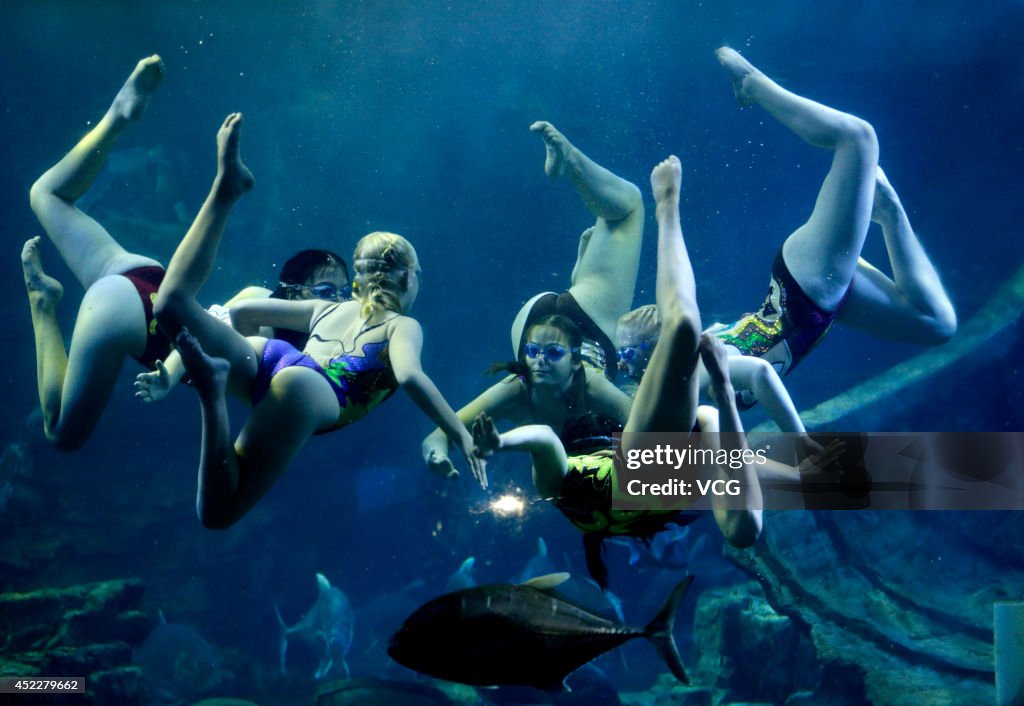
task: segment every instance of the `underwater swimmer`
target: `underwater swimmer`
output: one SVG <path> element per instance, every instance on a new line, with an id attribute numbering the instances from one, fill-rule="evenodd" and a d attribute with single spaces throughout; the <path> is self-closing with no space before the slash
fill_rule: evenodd
<path id="1" fill-rule="evenodd" d="M 733 348 L 728 360 L 729 372 L 734 388 L 739 391 L 739 400 L 751 404 L 755 401 L 760 401 L 782 432 L 805 433 L 805 427 L 788 392 L 774 368 L 766 361 L 760 358 L 742 356 Z M 621 317 L 616 330 L 617 357 L 620 371 L 619 387 L 629 394 L 634 394 L 659 340 L 660 320 L 656 305 L 643 305 Z M 702 389 L 708 389 L 709 382 L 701 363 Z"/>
<path id="2" fill-rule="evenodd" d="M 594 225 L 584 231 L 580 239 L 577 259 L 567 292 L 537 294 L 525 303 L 514 320 L 511 332 L 513 352 L 516 358 L 521 358 L 525 331 L 541 317 L 554 314 L 566 315 L 580 328 L 584 336 L 582 359 L 585 364 L 602 371 L 612 380 L 616 374 L 614 336 L 616 320 L 631 307 L 638 271 L 643 232 L 644 210 L 641 194 L 637 187 L 589 159 L 552 125 L 545 121 L 537 121 L 529 128 L 542 138 L 546 147 L 545 173 L 552 178 L 568 177 L 585 204 L 596 218 Z"/>
<path id="3" fill-rule="evenodd" d="M 680 162 L 673 156 L 654 167 L 650 178 L 657 209 L 658 235 L 657 305 L 662 314 L 659 344 L 653 351 L 625 423 L 622 452 L 629 456 L 630 432 L 688 432 L 698 419 L 696 366 L 699 358 L 705 360 L 719 409 L 717 429 L 702 427 L 706 431 L 728 432 L 721 437 L 741 450 L 746 448 L 722 345 L 711 336 L 701 336 L 694 278 L 681 229 L 679 212 Z M 480 415 L 473 424 L 475 452 L 486 459 L 498 451 L 525 451 L 532 455 L 534 484 L 541 495 L 552 500 L 584 534 L 588 568 L 597 581 L 606 586 L 607 576 L 600 557 L 602 539 L 615 535 L 651 536 L 670 522 L 687 521 L 676 512 L 611 513 L 611 477 L 614 470 L 613 451 L 569 457 L 561 441 L 548 425 L 530 424 L 500 434 L 488 415 Z M 712 495 L 712 507 L 717 524 L 729 542 L 743 548 L 757 541 L 762 525 L 760 482 L 746 462 L 736 469 L 713 468 L 708 470 L 723 480 L 737 480 L 744 488 L 742 509 L 726 506 Z"/>
<path id="4" fill-rule="evenodd" d="M 352 261 L 355 271 L 355 301 L 343 302 L 247 299 L 232 310 L 233 329 L 212 317 L 196 302 L 196 295 L 210 274 L 230 210 L 255 182 L 239 153 L 240 114 L 229 114 L 217 135 L 218 170 L 211 191 L 171 261 L 154 305 L 159 323 L 174 338 L 202 405 L 203 431 L 197 490 L 197 513 L 205 528 L 227 528 L 243 517 L 270 488 L 313 434 L 335 430 L 363 418 L 400 386 L 464 453 L 475 476 L 483 479 L 484 464 L 472 454 L 472 438 L 420 366 L 422 331 L 417 321 L 405 315 L 419 294 L 418 258 L 411 244 L 399 235 L 377 232 L 364 236 L 356 246 Z M 254 407 L 237 438 L 232 441 L 226 396 L 228 392 L 251 402 Z M 309 339 L 302 353 L 286 342 L 255 336 L 261 325 L 309 332 Z"/>
<path id="5" fill-rule="evenodd" d="M 717 58 L 730 77 L 740 106 L 758 105 L 809 144 L 833 151 L 833 160 L 808 221 L 787 237 L 773 264 L 769 292 L 761 308 L 731 324 L 716 324 L 709 328 L 736 355 L 756 357 L 769 362 L 780 377 L 789 373 L 821 340 L 834 320 L 882 338 L 933 346 L 947 341 L 957 330 L 957 316 L 934 267 L 914 233 L 900 199 L 878 164 L 878 142 L 870 123 L 786 91 L 727 46 L 717 50 Z M 893 275 L 892 280 L 860 257 L 870 222 L 880 223 Z M 754 368 L 737 384 L 750 402 L 769 399 L 755 388 L 771 376 L 761 368 Z M 771 411 L 776 423 L 796 426 L 795 409 Z"/>
<path id="6" fill-rule="evenodd" d="M 99 122 L 55 165 L 48 170 L 31 186 L 30 204 L 51 242 L 85 291 L 68 348 L 66 349 L 55 311 L 64 291 L 63 285 L 43 270 L 40 253 L 41 237 L 30 238 L 23 247 L 21 259 L 32 319 L 36 350 L 38 391 L 46 436 L 60 450 L 75 450 L 88 440 L 110 398 L 124 359 L 130 356 L 150 368 L 170 350 L 153 317 L 153 299 L 165 272 L 158 261 L 124 250 L 102 225 L 75 206 L 101 171 L 116 140 L 129 123 L 139 120 L 164 76 L 164 64 L 158 55 L 140 60 Z"/>
<path id="7" fill-rule="evenodd" d="M 215 305 L 207 309 L 209 313 L 229 325 L 231 308 L 246 299 L 265 298 L 295 300 L 318 299 L 329 301 L 347 301 L 351 299 L 350 273 L 343 257 L 327 250 L 309 249 L 296 253 L 282 265 L 279 285 L 273 290 L 258 286 L 247 286 L 222 305 Z M 164 361 L 156 360 L 156 370 L 137 374 L 134 385 L 136 398 L 148 403 L 162 400 L 184 377 L 185 370 L 179 353 L 173 350 Z M 276 330 L 266 327 L 260 330 L 260 336 L 284 340 L 300 350 L 306 345 L 307 333 L 284 329 Z"/>

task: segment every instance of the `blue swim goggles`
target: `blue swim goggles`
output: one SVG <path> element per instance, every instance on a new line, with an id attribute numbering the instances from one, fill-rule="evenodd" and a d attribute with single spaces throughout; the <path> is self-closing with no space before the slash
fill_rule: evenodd
<path id="1" fill-rule="evenodd" d="M 645 340 L 640 345 L 635 347 L 629 346 L 620 347 L 617 351 L 617 359 L 619 362 L 630 363 L 634 361 L 638 355 L 640 351 L 644 351 L 650 346 Z"/>
<path id="2" fill-rule="evenodd" d="M 346 284 L 339 290 L 335 284 L 328 282 L 323 282 L 312 285 L 288 284 L 282 284 L 281 286 L 289 291 L 300 292 L 309 297 L 329 301 L 339 302 L 352 300 L 352 289 L 351 285 Z"/>
<path id="3" fill-rule="evenodd" d="M 531 342 L 524 345 L 524 352 L 527 357 L 532 359 L 542 355 L 550 363 L 555 363 L 561 360 L 566 354 L 570 352 L 566 347 L 559 344 L 550 344 L 542 348 L 539 344 Z M 572 353 L 579 353 L 580 348 L 573 348 Z"/>

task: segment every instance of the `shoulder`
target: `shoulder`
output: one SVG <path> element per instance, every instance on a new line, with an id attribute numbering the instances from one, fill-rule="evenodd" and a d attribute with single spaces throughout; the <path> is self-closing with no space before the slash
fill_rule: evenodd
<path id="1" fill-rule="evenodd" d="M 422 344 L 423 335 L 421 326 L 418 321 L 410 317 L 403 315 L 398 315 L 387 324 L 387 337 L 393 343 L 397 342 L 404 343 L 414 343 L 418 345 Z"/>

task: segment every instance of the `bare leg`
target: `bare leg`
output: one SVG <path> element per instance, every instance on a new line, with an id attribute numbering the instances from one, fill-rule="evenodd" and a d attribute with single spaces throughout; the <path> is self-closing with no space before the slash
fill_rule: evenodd
<path id="1" fill-rule="evenodd" d="M 197 483 L 197 513 L 203 525 L 213 530 L 231 526 L 247 513 L 278 479 L 313 433 L 338 415 L 339 408 L 336 398 L 319 375 L 307 369 L 288 369 L 274 379 L 274 394 L 267 397 L 254 411 L 235 444 L 231 440 L 226 396 L 232 365 L 227 360 L 206 355 L 199 343 L 185 328 L 175 338 L 184 364 L 192 379 L 200 398 L 203 421 L 203 435 Z"/>
<path id="2" fill-rule="evenodd" d="M 545 172 L 552 177 L 566 177 L 572 182 L 584 203 L 596 217 L 594 229 L 579 257 L 570 291 L 582 308 L 609 337 L 613 339 L 618 318 L 629 310 L 632 302 L 639 265 L 644 215 L 642 197 L 637 187 L 594 162 L 569 142 L 567 138 L 548 122 L 538 121 L 529 128 L 543 138 L 546 150 Z"/>
<path id="3" fill-rule="evenodd" d="M 87 289 L 100 278 L 112 274 L 119 274 L 136 267 L 160 264 L 154 260 L 126 252 L 101 225 L 78 209 L 74 204 L 87 190 L 101 170 L 114 143 L 127 124 L 141 117 L 151 96 L 162 80 L 164 69 L 162 60 L 155 55 L 140 61 L 99 123 L 62 159 L 37 180 L 30 192 L 31 205 L 44 229 L 79 282 Z"/>
<path id="4" fill-rule="evenodd" d="M 72 337 L 70 354 L 66 350 L 56 316 L 56 307 L 63 293 L 62 284 L 44 272 L 39 255 L 40 237 L 26 241 L 21 256 L 24 276 L 33 322 L 37 364 L 37 384 L 46 435 L 61 450 L 73 450 L 81 447 L 89 437 L 110 397 L 125 356 L 139 354 L 144 350 L 147 333 L 143 308 L 134 286 L 124 277 L 105 277 L 88 289 L 79 312 Z"/>
<path id="5" fill-rule="evenodd" d="M 878 168 L 872 219 L 881 226 L 893 274 L 892 280 L 863 260 L 859 263 L 850 294 L 837 316 L 843 322 L 878 336 L 910 343 L 937 344 L 947 341 L 957 330 L 957 316 L 934 267 L 913 230 L 899 197 L 885 176 L 884 172 Z"/>
<path id="6" fill-rule="evenodd" d="M 624 432 L 687 432 L 693 427 L 698 399 L 697 382 L 698 343 L 701 329 L 694 276 L 681 230 L 679 210 L 681 167 L 678 159 L 672 155 L 653 169 L 651 177 L 658 227 L 658 266 L 656 280 L 656 301 L 662 320 L 660 338 L 641 381 Z"/>
<path id="7" fill-rule="evenodd" d="M 716 51 L 719 61 L 729 74 L 740 105 L 759 105 L 802 139 L 813 145 L 834 151 L 832 166 L 822 185 L 813 211 L 807 222 L 787 238 L 783 248 L 784 259 L 794 278 L 817 305 L 828 311 L 836 310 L 853 279 L 870 221 L 878 154 L 877 140 L 871 126 L 861 119 L 796 95 L 784 89 L 759 71 L 732 49 L 724 47 Z"/>
<path id="8" fill-rule="evenodd" d="M 167 334 L 175 336 L 185 325 L 213 357 L 226 357 L 231 364 L 232 388 L 240 391 L 245 389 L 257 369 L 251 345 L 239 334 L 207 314 L 194 298 L 211 273 L 222 236 L 232 209 L 239 199 L 254 186 L 254 178 L 240 158 L 239 141 L 242 115 L 234 112 L 226 118 L 217 135 L 218 170 L 209 194 L 170 262 L 154 306 L 158 320 Z"/>

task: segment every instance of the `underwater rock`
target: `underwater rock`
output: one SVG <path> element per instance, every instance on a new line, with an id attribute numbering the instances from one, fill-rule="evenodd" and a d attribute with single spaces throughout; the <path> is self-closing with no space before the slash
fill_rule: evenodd
<path id="1" fill-rule="evenodd" d="M 643 692 L 627 693 L 621 694 L 621 703 L 625 706 L 667 706 L 715 706 L 718 702 L 714 699 L 715 694 L 711 689 L 701 686 L 689 686 L 681 684 L 669 674 L 662 674 L 652 688 Z"/>
<path id="2" fill-rule="evenodd" d="M 774 610 L 791 618 L 813 644 L 822 670 L 815 692 L 826 704 L 853 695 L 861 681 L 865 702 L 890 706 L 922 706 L 994 702 L 992 602 L 1024 594 L 1024 572 L 1019 561 L 1009 565 L 1000 561 L 998 553 L 973 550 L 971 536 L 983 519 L 962 513 L 860 512 L 793 512 L 768 514 L 761 542 L 747 551 L 728 550 L 731 558 L 757 578 Z M 1017 547 L 1024 538 L 1024 521 L 1016 517 L 1011 521 L 1004 517 L 999 541 Z M 993 537 L 991 525 L 983 536 Z"/>
<path id="3" fill-rule="evenodd" d="M 454 702 L 440 690 L 430 686 L 413 682 L 369 679 L 348 679 L 322 684 L 317 690 L 316 706 L 391 706 L 395 704 L 406 706 L 454 706 Z"/>
<path id="4" fill-rule="evenodd" d="M 96 704 L 117 704 L 121 705 L 140 704 L 150 704 L 149 699 L 143 681 L 143 675 L 139 668 L 130 666 L 92 673 L 87 679 L 88 692 Z"/>
<path id="5" fill-rule="evenodd" d="M 47 588 L 29 592 L 0 594 L 0 633 L 4 640 L 4 657 L 0 659 L 0 676 L 85 676 L 89 690 L 81 702 L 88 704 L 117 704 L 121 706 L 141 706 L 152 703 L 144 695 L 139 671 L 130 666 L 132 645 L 140 642 L 149 631 L 150 621 L 140 610 L 144 586 L 139 580 L 130 579 L 109 581 L 59 588 Z M 32 697 L 42 706 L 52 703 L 65 703 L 67 695 Z"/>
<path id="6" fill-rule="evenodd" d="M 769 700 L 774 703 L 781 703 L 798 688 L 809 657 L 813 657 L 795 622 L 771 608 L 755 584 L 740 587 L 706 590 L 698 601 L 694 625 L 695 651 L 699 656 L 695 676 L 696 682 L 715 691 L 717 703 Z"/>
<path id="7" fill-rule="evenodd" d="M 5 653 L 10 654 L 37 649 L 48 649 L 60 646 L 80 646 L 94 643 L 121 642 L 136 644 L 144 638 L 149 628 L 149 622 L 139 610 L 144 589 L 143 583 L 136 580 L 113 580 L 104 582 L 61 588 L 51 588 L 21 593 L 0 593 L 0 634 L 5 635 Z"/>

